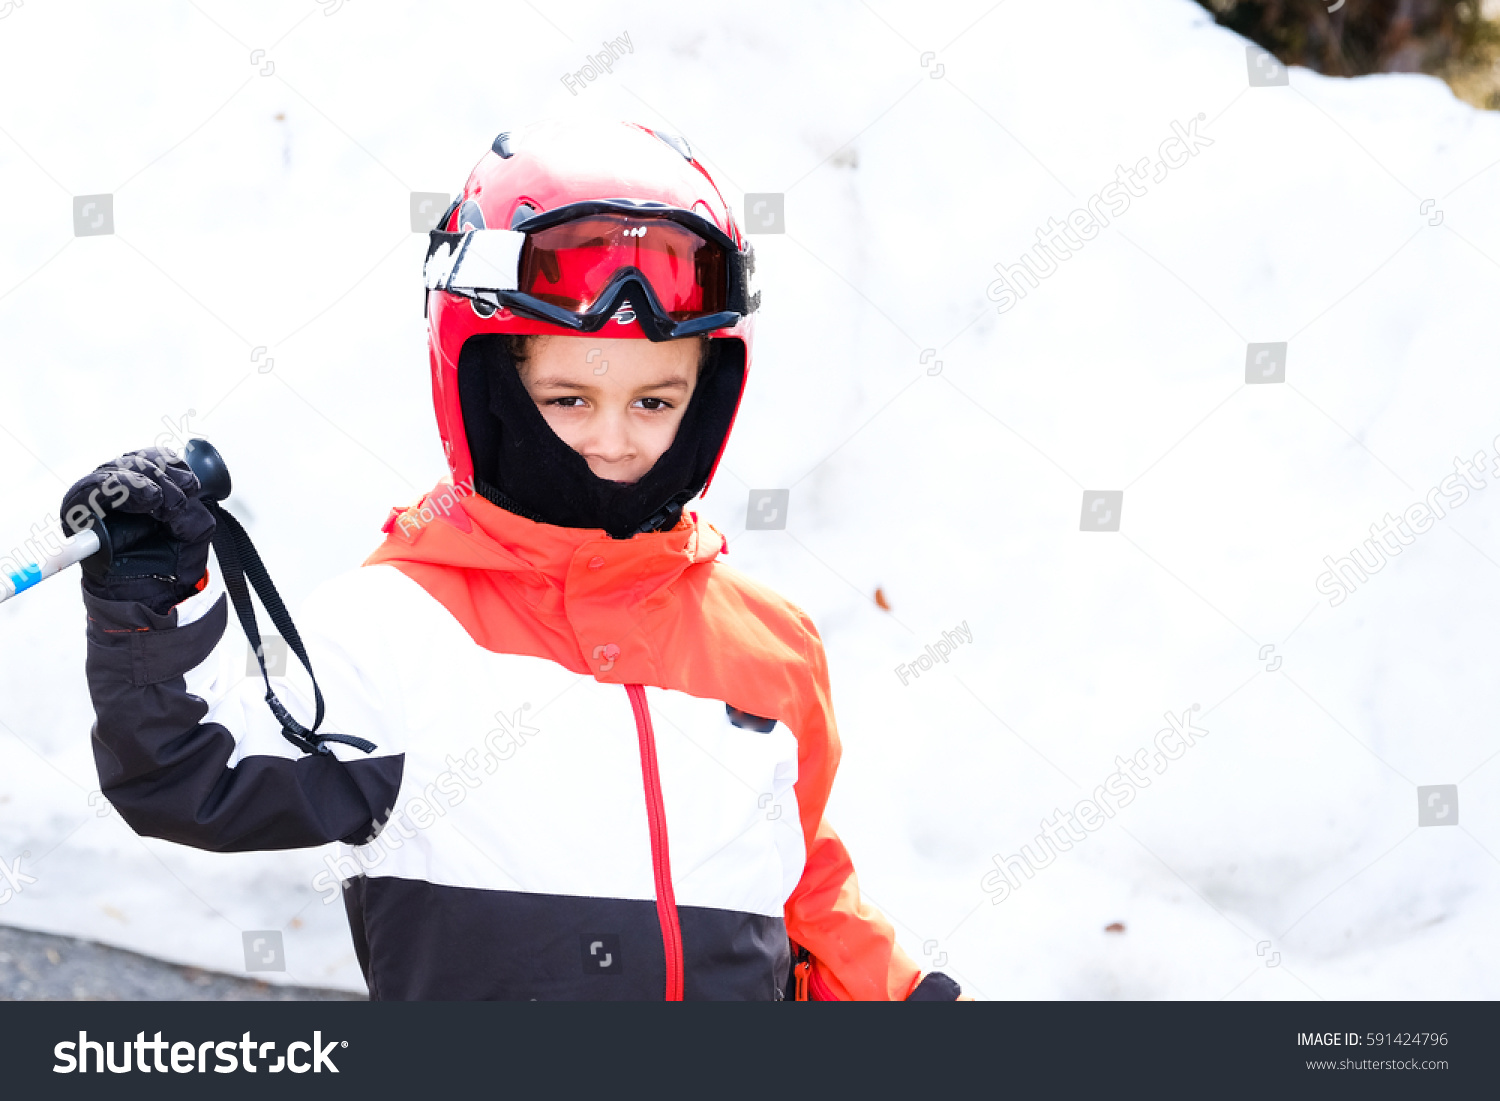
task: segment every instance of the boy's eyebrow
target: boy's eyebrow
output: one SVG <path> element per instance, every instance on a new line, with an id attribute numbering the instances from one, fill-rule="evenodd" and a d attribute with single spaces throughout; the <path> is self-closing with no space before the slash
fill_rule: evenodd
<path id="1" fill-rule="evenodd" d="M 594 388 L 592 384 L 563 377 L 543 377 L 530 380 L 533 386 L 539 388 L 560 388 L 574 390 L 590 390 Z M 689 387 L 687 380 L 681 376 L 673 376 L 638 388 L 642 390 L 651 390 L 666 389 L 685 390 Z"/>

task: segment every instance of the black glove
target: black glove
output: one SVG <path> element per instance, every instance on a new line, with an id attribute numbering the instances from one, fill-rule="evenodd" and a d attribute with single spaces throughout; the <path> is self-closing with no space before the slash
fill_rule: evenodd
<path id="1" fill-rule="evenodd" d="M 929 972 L 924 976 L 919 984 L 905 1000 L 911 1001 L 956 1001 L 962 993 L 959 984 L 942 972 Z"/>
<path id="2" fill-rule="evenodd" d="M 106 565 L 101 554 L 82 563 L 84 591 L 105 600 L 140 602 L 160 615 L 195 592 L 205 575 L 215 520 L 199 497 L 200 484 L 188 465 L 173 452 L 158 447 L 123 454 L 77 482 L 65 494 L 60 509 L 63 529 L 73 535 L 102 521 L 114 552 L 112 562 Z"/>

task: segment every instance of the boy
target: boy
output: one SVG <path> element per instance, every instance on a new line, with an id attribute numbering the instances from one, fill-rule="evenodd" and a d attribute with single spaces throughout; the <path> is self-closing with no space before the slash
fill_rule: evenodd
<path id="1" fill-rule="evenodd" d="M 103 791 L 137 832 L 218 851 L 348 844 L 356 849 L 335 866 L 372 999 L 781 999 L 789 989 L 811 999 L 953 1000 L 959 989 L 943 974 L 920 975 L 879 913 L 861 902 L 850 857 L 822 815 L 839 757 L 822 646 L 810 620 L 778 596 L 717 563 L 724 538 L 682 508 L 710 482 L 734 419 L 751 359 L 751 256 L 726 202 L 683 142 L 631 124 L 553 123 L 498 137 L 432 235 L 425 271 L 434 403 L 452 479 L 386 521 L 387 539 L 362 568 L 322 587 L 300 623 L 328 710 L 316 752 L 304 754 L 236 668 L 221 580 L 207 558 L 213 523 L 184 464 L 163 453 L 101 468 L 68 491 L 62 515 L 108 477 L 129 486 L 126 550 L 107 576 L 85 575 L 96 756 Z M 276 682 L 296 720 L 315 726 L 306 677 Z"/>

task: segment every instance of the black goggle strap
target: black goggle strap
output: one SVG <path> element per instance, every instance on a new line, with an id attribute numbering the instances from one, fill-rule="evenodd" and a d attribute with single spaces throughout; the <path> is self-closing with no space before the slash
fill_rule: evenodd
<path id="1" fill-rule="evenodd" d="M 216 523 L 212 541 L 226 588 L 243 630 L 254 652 L 265 682 L 267 705 L 280 723 L 284 737 L 306 753 L 331 753 L 325 742 L 339 742 L 369 753 L 377 748 L 374 743 L 357 737 L 335 733 L 317 733 L 325 715 L 325 704 L 303 642 L 248 534 L 238 521 L 216 502 L 204 500 Z M 256 617 L 247 585 L 247 579 L 261 600 L 274 626 L 312 678 L 317 712 L 311 729 L 303 726 L 286 709 L 271 686 Z"/>

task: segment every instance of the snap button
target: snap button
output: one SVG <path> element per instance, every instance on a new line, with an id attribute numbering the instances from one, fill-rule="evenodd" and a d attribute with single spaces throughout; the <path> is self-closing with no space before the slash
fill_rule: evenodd
<path id="1" fill-rule="evenodd" d="M 605 561 L 603 557 L 596 555 L 589 560 L 586 567 L 591 570 L 597 570 L 603 567 Z"/>

